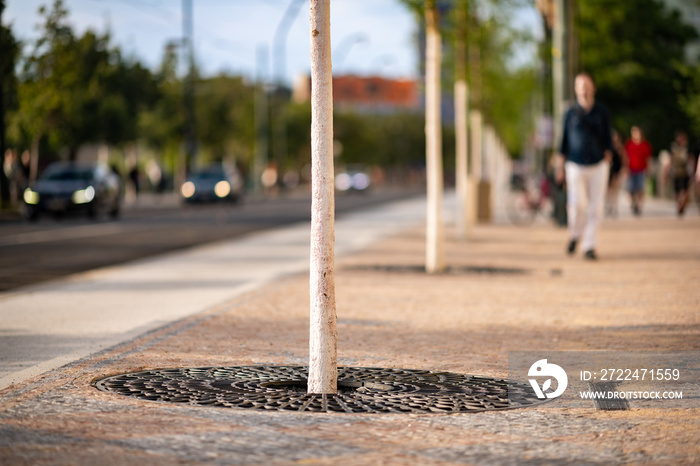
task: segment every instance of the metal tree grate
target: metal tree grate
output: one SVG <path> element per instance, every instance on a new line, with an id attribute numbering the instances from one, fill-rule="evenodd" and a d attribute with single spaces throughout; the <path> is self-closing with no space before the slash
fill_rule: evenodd
<path id="1" fill-rule="evenodd" d="M 334 395 L 308 394 L 306 385 L 308 370 L 307 366 L 234 366 L 222 367 L 164 369 L 122 374 L 101 379 L 94 384 L 99 390 L 147 400 L 193 405 L 282 411 L 364 413 L 462 413 L 530 407 L 546 401 L 538 399 L 530 384 L 515 381 L 446 372 L 383 368 L 338 367 L 338 393 Z"/>

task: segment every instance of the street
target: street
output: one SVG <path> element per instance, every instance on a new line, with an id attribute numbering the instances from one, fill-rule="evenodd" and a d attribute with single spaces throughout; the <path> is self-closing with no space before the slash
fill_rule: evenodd
<path id="1" fill-rule="evenodd" d="M 0 292 L 65 276 L 74 273 L 125 262 L 210 242 L 238 237 L 251 232 L 310 219 L 311 206 L 310 194 L 266 199 L 247 199 L 238 204 L 219 204 L 181 205 L 174 199 L 137 208 L 127 209 L 118 221 L 102 219 L 95 222 L 83 217 L 67 217 L 60 220 L 45 216 L 35 223 L 18 220 L 0 222 Z M 348 211 L 409 196 L 418 191 L 402 190 L 376 190 L 360 194 L 338 195 L 336 199 L 336 211 L 339 216 Z"/>
<path id="2" fill-rule="evenodd" d="M 150 216 L 132 215 L 117 222 L 89 224 L 77 219 L 66 223 L 42 222 L 34 226 L 14 225 L 16 229 L 30 229 L 23 236 L 8 234 L 1 236 L 3 264 L 23 263 L 20 248 L 29 256 L 55 255 L 41 260 L 57 264 L 55 276 L 92 264 L 125 261 L 125 256 L 142 259 L 74 274 L 63 280 L 55 280 L 0 293 L 0 388 L 86 357 L 192 315 L 214 312 L 221 306 L 280 277 L 309 269 L 310 230 L 307 222 L 292 222 L 309 217 L 309 199 L 305 198 L 247 203 L 239 207 L 209 206 L 178 209 Z M 340 255 L 364 247 L 372 241 L 424 221 L 425 205 L 422 196 L 386 203 L 391 197 L 411 197 L 404 191 L 366 196 L 338 196 L 338 205 L 343 212 L 336 223 L 336 253 Z M 153 256 L 158 252 L 218 240 L 222 241 Z M 90 251 L 101 254 L 91 261 Z M 40 270 L 39 264 L 24 271 Z M 282 223 L 289 223 L 278 228 L 269 228 Z"/>

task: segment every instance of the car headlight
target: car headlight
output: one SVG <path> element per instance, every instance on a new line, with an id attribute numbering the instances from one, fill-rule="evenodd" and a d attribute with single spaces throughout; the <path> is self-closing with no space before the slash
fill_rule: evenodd
<path id="1" fill-rule="evenodd" d="M 93 186 L 88 186 L 86 189 L 80 190 L 75 191 L 72 195 L 72 200 L 74 204 L 83 204 L 91 202 L 95 197 L 95 190 Z"/>
<path id="2" fill-rule="evenodd" d="M 335 186 L 337 190 L 342 191 L 348 191 L 352 186 L 352 180 L 349 174 L 345 173 L 341 173 L 335 176 Z"/>
<path id="3" fill-rule="evenodd" d="M 29 188 L 28 188 L 24 190 L 23 197 L 26 204 L 28 204 L 35 205 L 39 203 L 40 197 L 39 193 Z"/>
<path id="4" fill-rule="evenodd" d="M 364 173 L 357 173 L 352 176 L 352 185 L 354 189 L 359 190 L 364 190 L 368 188 L 370 184 L 370 180 L 369 176 Z"/>
<path id="5" fill-rule="evenodd" d="M 195 191 L 195 186 L 193 182 L 189 181 L 186 181 L 181 187 L 181 192 L 182 196 L 186 198 L 190 198 L 194 195 Z"/>
<path id="6" fill-rule="evenodd" d="M 228 196 L 231 191 L 231 187 L 229 183 L 226 181 L 219 181 L 215 186 L 214 191 L 216 195 L 220 198 L 222 198 Z"/>

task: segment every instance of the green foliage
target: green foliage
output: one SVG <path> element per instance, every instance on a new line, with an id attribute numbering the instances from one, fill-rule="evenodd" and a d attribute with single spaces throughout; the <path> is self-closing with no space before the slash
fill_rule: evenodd
<path id="1" fill-rule="evenodd" d="M 16 108 L 10 118 L 12 143 L 21 150 L 41 141 L 41 148 L 55 155 L 63 148 L 74 154 L 81 145 L 90 142 L 105 142 L 119 148 L 139 141 L 155 154 L 166 168 L 173 171 L 181 166 L 184 128 L 183 79 L 178 74 L 178 47 L 174 44 L 167 47 L 159 70 L 152 72 L 136 61 L 124 58 L 109 34 L 89 30 L 81 35 L 75 34 L 70 25 L 68 12 L 62 0 L 55 0 L 50 8 L 40 8 L 40 37 L 23 60 L 23 68 L 18 78 Z M 196 78 L 194 100 L 200 163 L 234 158 L 245 168 L 250 168 L 255 147 L 254 86 L 239 77 L 222 75 L 208 78 Z M 480 50 L 481 106 L 486 117 L 516 150 L 523 133 L 522 110 L 532 82 L 531 72 L 509 69 L 509 57 L 519 37 L 493 15 L 472 23 L 467 30 L 467 39 Z M 422 166 L 425 162 L 424 115 L 418 114 L 366 115 L 339 112 L 335 117 L 336 138 L 343 149 L 337 162 L 400 167 Z M 287 160 L 282 161 L 286 168 L 300 168 L 310 161 L 310 108 L 307 104 L 290 104 L 285 107 Z M 450 11 L 456 0 L 435 0 L 442 17 L 446 91 L 451 92 L 454 23 Z M 454 143 L 451 128 L 444 128 L 443 139 L 446 167 L 450 166 Z M 485 12 L 523 0 L 481 0 L 478 4 Z M 425 5 L 423 0 L 404 0 L 420 19 Z M 274 134 L 275 106 L 270 98 L 269 136 Z M 472 0 L 468 4 L 474 7 L 478 1 Z"/>
<path id="2" fill-rule="evenodd" d="M 335 117 L 334 130 L 336 138 L 342 145 L 341 163 L 360 163 L 390 167 L 404 167 L 414 165 L 423 165 L 425 161 L 425 121 L 423 115 L 412 113 L 399 113 L 388 115 L 360 115 L 353 113 L 337 113 Z"/>
<path id="3" fill-rule="evenodd" d="M 700 137 L 700 70 L 697 66 L 693 67 L 688 65 L 679 67 L 679 71 L 683 80 L 687 85 L 686 92 L 679 96 L 679 102 L 681 107 L 689 119 L 689 132 L 693 133 L 696 137 Z"/>
<path id="4" fill-rule="evenodd" d="M 0 88 L 4 94 L 3 99 L 4 105 L 6 109 L 16 107 L 17 91 L 17 81 L 14 70 L 20 51 L 20 44 L 15 38 L 10 28 L 0 24 L 0 50 L 3 50 L 0 54 Z M 4 0 L 0 0 L 0 13 L 4 8 Z"/>
<path id="5" fill-rule="evenodd" d="M 210 152 L 209 156 L 211 161 L 234 157 L 244 164 L 252 163 L 253 149 L 253 144 L 255 133 L 254 121 L 253 92 L 251 86 L 244 83 L 242 78 L 222 75 L 216 77 L 199 81 L 196 86 L 197 91 L 195 105 L 198 124 L 197 131 L 199 142 Z"/>
<path id="6" fill-rule="evenodd" d="M 487 123 L 493 126 L 512 154 L 520 153 L 524 141 L 532 129 L 532 119 L 528 110 L 529 104 L 537 89 L 536 72 L 534 64 L 521 69 L 514 69 L 512 62 L 517 46 L 535 41 L 530 34 L 516 29 L 511 21 L 515 10 L 529 5 L 528 0 L 435 0 L 441 14 L 440 22 L 443 41 L 443 64 L 442 81 L 443 95 L 450 95 L 453 88 L 457 61 L 455 44 L 460 33 L 465 44 L 467 76 L 470 89 L 471 107 L 480 109 Z M 421 0 L 401 0 L 421 21 L 425 2 Z M 466 24 L 460 24 L 458 8 L 466 8 Z"/>
<path id="7" fill-rule="evenodd" d="M 177 152 L 183 141 L 184 116 L 183 107 L 183 82 L 176 77 L 177 57 L 174 47 L 167 47 L 160 69 L 154 78 L 156 89 L 157 98 L 153 105 L 149 106 L 141 111 L 138 118 L 139 133 L 146 144 L 159 150 L 167 152 L 169 157 L 167 163 L 170 169 L 174 169 Z"/>
<path id="8" fill-rule="evenodd" d="M 138 63 L 124 60 L 118 49 L 110 48 L 110 36 L 89 30 L 80 37 L 76 37 L 68 23 L 68 13 L 61 0 L 56 0 L 51 11 L 41 6 L 39 13 L 43 20 L 40 37 L 30 55 L 26 58 L 20 79 L 18 109 L 12 118 L 15 144 L 26 147 L 36 138 L 46 137 L 51 148 L 54 152 L 67 147 L 72 157 L 82 143 L 103 141 L 116 145 L 136 139 L 138 114 L 143 107 L 153 103 L 157 96 L 155 83 L 149 72 Z"/>
<path id="9" fill-rule="evenodd" d="M 385 115 L 362 114 L 351 112 L 335 112 L 334 117 L 334 137 L 341 149 L 335 162 L 340 166 L 347 164 L 364 164 L 370 166 L 395 167 L 404 168 L 425 165 L 425 124 L 424 115 L 417 113 L 402 112 Z M 310 103 L 292 104 L 287 109 L 288 153 L 296 168 L 300 168 L 311 161 L 310 131 L 311 115 Z M 445 143 L 448 149 L 451 143 L 446 138 Z"/>
<path id="10" fill-rule="evenodd" d="M 661 1 L 655 0 L 637 0 L 633 2 L 621 2 L 610 0 L 588 0 L 578 3 L 579 12 L 578 23 L 581 68 L 591 73 L 596 79 L 598 90 L 598 99 L 606 103 L 610 109 L 616 128 L 626 134 L 632 125 L 641 126 L 656 150 L 665 147 L 672 138 L 674 130 L 688 126 L 688 116 L 681 102 L 688 102 L 689 80 L 683 73 L 684 47 L 690 40 L 697 37 L 697 32 L 691 27 L 683 23 L 678 12 L 668 12 Z"/>
<path id="11" fill-rule="evenodd" d="M 45 140 L 53 154 L 66 147 L 72 156 L 83 143 L 104 142 L 120 147 L 141 140 L 155 151 L 169 169 L 175 170 L 183 141 L 184 116 L 183 105 L 183 81 L 177 75 L 177 52 L 174 46 L 167 47 L 160 71 L 154 74 L 137 61 L 124 59 L 119 49 L 112 46 L 110 35 L 89 30 L 79 37 L 75 35 L 69 24 L 68 12 L 61 0 L 56 0 L 51 9 L 39 8 L 41 36 L 25 59 L 18 90 L 18 108 L 11 117 L 13 144 L 20 148 L 28 148 L 34 140 Z M 195 108 L 201 163 L 234 157 L 247 164 L 252 156 L 254 136 L 252 88 L 239 77 L 218 76 L 196 81 Z"/>
<path id="12" fill-rule="evenodd" d="M 530 36 L 515 30 L 504 21 L 504 15 L 499 15 L 479 22 L 478 30 L 473 38 L 479 50 L 479 68 L 470 74 L 472 94 L 478 96 L 471 104 L 481 109 L 486 122 L 492 125 L 503 141 L 511 154 L 519 154 L 528 135 L 532 130 L 531 112 L 528 111 L 529 105 L 537 90 L 536 71 L 534 65 L 515 69 L 510 65 L 517 44 L 532 40 Z M 480 73 L 478 80 L 473 74 Z"/>

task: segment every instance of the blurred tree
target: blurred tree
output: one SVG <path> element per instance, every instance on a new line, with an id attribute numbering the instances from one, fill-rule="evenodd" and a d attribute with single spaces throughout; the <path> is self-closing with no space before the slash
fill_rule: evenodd
<path id="1" fill-rule="evenodd" d="M 679 102 L 689 120 L 688 133 L 694 135 L 696 140 L 700 140 L 700 66 L 685 65 L 678 68 L 682 78 L 687 85 L 686 92 L 679 95 Z M 695 150 L 700 150 L 700 141 L 698 141 Z"/>
<path id="2" fill-rule="evenodd" d="M 529 44 L 535 42 L 532 33 L 517 28 L 513 20 L 518 9 L 531 7 L 529 0 L 450 0 L 454 3 L 465 1 L 466 27 L 460 25 L 460 9 L 453 7 L 447 17 L 446 33 L 445 66 L 461 69 L 457 55 L 458 34 L 463 34 L 468 56 L 466 64 L 471 106 L 480 110 L 486 122 L 494 128 L 507 147 L 511 154 L 519 154 L 532 128 L 532 120 L 528 107 L 537 89 L 535 65 L 528 62 L 517 61 L 518 54 Z M 447 72 L 444 77 L 451 89 L 454 85 L 453 79 L 458 75 Z"/>
<path id="3" fill-rule="evenodd" d="M 311 109 L 310 102 L 303 103 L 293 103 L 289 104 L 286 110 L 287 140 L 288 161 L 292 164 L 285 168 L 298 170 L 311 162 L 311 142 L 309 130 L 311 123 Z M 338 129 L 339 115 L 334 116 L 334 137 L 339 140 Z"/>
<path id="4" fill-rule="evenodd" d="M 512 19 L 517 9 L 530 7 L 531 0 L 436 0 L 442 14 L 441 29 L 445 37 L 443 48 L 443 69 L 454 70 L 460 66 L 457 62 L 457 34 L 463 34 L 465 47 L 468 51 L 467 74 L 471 106 L 481 110 L 486 122 L 493 126 L 506 145 L 511 154 L 519 154 L 533 125 L 528 107 L 537 87 L 535 66 L 528 63 L 516 63 L 515 56 L 529 43 L 533 43 L 534 39 L 530 33 L 517 29 Z M 443 72 L 443 89 L 454 89 L 455 72 Z M 423 4 L 422 0 L 401 0 L 410 10 L 419 13 Z M 466 9 L 467 27 L 461 27 L 460 6 Z M 418 20 L 423 21 L 418 14 Z"/>
<path id="5" fill-rule="evenodd" d="M 154 76 L 158 98 L 152 106 L 143 109 L 139 114 L 138 125 L 142 139 L 147 145 L 155 150 L 159 159 L 170 172 L 177 172 L 181 167 L 184 176 L 184 160 L 181 161 L 184 129 L 183 84 L 177 75 L 178 59 L 176 51 L 176 45 L 171 43 L 166 46 L 165 52 L 159 69 Z"/>
<path id="6" fill-rule="evenodd" d="M 5 0 L 0 0 L 0 50 L 2 50 L 2 54 L 0 54 L 0 208 L 8 201 L 10 196 L 9 181 L 3 167 L 4 159 L 4 155 L 7 148 L 6 135 L 6 114 L 8 109 L 16 107 L 17 89 L 17 81 L 15 73 L 15 66 L 19 53 L 19 44 L 14 37 L 10 28 L 5 26 L 2 22 L 2 16 L 5 6 Z"/>
<path id="7" fill-rule="evenodd" d="M 425 166 L 425 119 L 423 114 L 412 112 L 400 112 L 383 115 L 336 111 L 334 117 L 334 137 L 337 143 L 337 166 L 348 164 L 363 164 L 369 166 L 377 166 L 402 171 L 408 168 Z M 296 165 L 289 167 L 299 169 L 310 162 L 310 141 L 308 130 L 311 121 L 310 106 L 308 102 L 301 104 L 291 104 L 288 108 L 288 143 L 289 157 Z M 452 150 L 453 144 L 449 144 L 449 140 L 446 136 L 442 139 L 446 145 L 446 152 Z"/>
<path id="8" fill-rule="evenodd" d="M 693 27 L 684 24 L 678 11 L 669 11 L 659 0 L 638 0 L 634 2 L 620 2 L 609 0 L 589 0 L 578 3 L 577 31 L 579 35 L 581 68 L 591 73 L 596 79 L 599 97 L 610 109 L 615 127 L 625 134 L 633 124 L 641 126 L 656 150 L 667 146 L 676 128 L 687 128 L 689 116 L 683 106 L 683 102 L 692 102 L 692 81 L 683 72 L 684 48 L 688 41 L 698 37 Z"/>
<path id="9" fill-rule="evenodd" d="M 243 78 L 220 75 L 212 78 L 201 80 L 197 83 L 198 92 L 195 99 L 196 117 L 198 124 L 198 134 L 199 140 L 210 161 L 220 161 L 233 156 L 241 163 L 247 167 L 252 163 L 255 133 L 253 99 L 254 95 L 253 87 L 245 83 Z"/>
<path id="10" fill-rule="evenodd" d="M 194 98 L 195 111 L 198 130 L 199 164 L 203 165 L 211 162 L 235 159 L 245 170 L 252 162 L 255 132 L 253 113 L 253 88 L 241 78 L 222 74 L 211 78 L 197 78 L 197 92 Z M 158 98 L 154 105 L 142 111 L 139 118 L 140 132 L 145 143 L 159 154 L 161 160 L 168 170 L 184 176 L 184 164 L 182 149 L 184 138 L 183 80 L 177 75 L 178 59 L 175 44 L 170 44 L 166 49 L 160 68 L 155 76 Z"/>
<path id="11" fill-rule="evenodd" d="M 35 168 L 40 140 L 46 136 L 50 150 L 55 152 L 66 148 L 70 158 L 74 159 L 80 145 L 90 142 L 106 142 L 119 145 L 138 137 L 138 114 L 142 108 L 153 104 L 157 97 L 157 90 L 151 73 L 137 62 L 124 60 L 118 48 L 110 48 L 110 32 L 101 35 L 91 30 L 86 31 L 81 37 L 76 37 L 68 23 L 68 13 L 61 0 L 55 0 L 51 10 L 41 7 L 38 11 L 44 22 L 40 25 L 40 35 L 30 55 L 25 59 L 18 90 L 19 106 L 13 117 L 13 127 L 16 144 L 21 147 L 32 146 L 33 164 Z"/>

